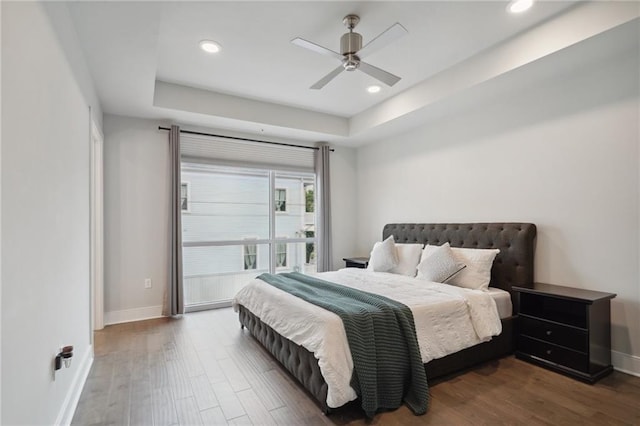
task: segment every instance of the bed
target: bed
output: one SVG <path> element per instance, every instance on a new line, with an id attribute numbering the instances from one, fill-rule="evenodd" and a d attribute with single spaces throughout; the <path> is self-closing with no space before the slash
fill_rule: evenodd
<path id="1" fill-rule="evenodd" d="M 530 286 L 533 281 L 533 264 L 536 229 L 535 225 L 527 223 L 417 224 L 406 223 L 385 225 L 382 236 L 384 240 L 393 235 L 396 243 L 414 243 L 434 245 L 441 245 L 447 242 L 453 247 L 489 249 L 494 248 L 500 249 L 500 253 L 496 256 L 492 266 L 490 287 L 500 289 L 512 294 L 511 290 L 512 286 Z M 328 413 L 336 408 L 333 402 L 331 406 L 327 403 L 328 386 L 315 355 L 304 347 L 284 337 L 264 322 L 254 313 L 240 302 L 234 305 L 239 314 L 239 319 L 242 327 L 247 329 L 301 384 L 318 403 L 324 412 Z M 514 352 L 514 331 L 517 312 L 501 316 L 501 333 L 490 340 L 442 357 L 431 360 L 424 364 L 428 379 L 432 380 L 472 366 L 476 364 L 499 358 Z"/>

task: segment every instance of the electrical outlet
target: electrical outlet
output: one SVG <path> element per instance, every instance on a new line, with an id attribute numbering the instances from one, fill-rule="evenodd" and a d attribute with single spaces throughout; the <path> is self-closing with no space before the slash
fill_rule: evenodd
<path id="1" fill-rule="evenodd" d="M 147 289 L 152 288 L 152 282 L 151 278 L 146 278 L 144 284 L 145 288 Z"/>

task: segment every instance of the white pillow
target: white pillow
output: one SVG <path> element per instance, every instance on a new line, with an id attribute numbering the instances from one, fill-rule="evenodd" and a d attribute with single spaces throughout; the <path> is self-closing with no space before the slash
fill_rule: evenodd
<path id="1" fill-rule="evenodd" d="M 459 262 L 464 263 L 467 267 L 451 278 L 447 283 L 462 287 L 483 290 L 487 290 L 491 279 L 491 270 L 495 257 L 501 251 L 498 249 L 480 249 L 458 248 L 451 248 L 454 255 Z"/>
<path id="2" fill-rule="evenodd" d="M 416 268 L 420 260 L 423 248 L 423 244 L 395 244 L 398 258 L 398 264 L 388 272 L 414 277 L 415 277 L 417 270 Z"/>
<path id="3" fill-rule="evenodd" d="M 398 258 L 395 243 L 392 235 L 382 242 L 376 242 L 374 245 L 370 255 L 369 268 L 376 272 L 386 272 L 398 265 Z"/>
<path id="4" fill-rule="evenodd" d="M 426 244 L 422 252 L 420 262 L 418 263 L 421 263 L 427 258 L 435 252 L 440 246 Z M 418 268 L 417 273 L 417 278 L 424 279 L 426 279 L 420 268 Z"/>
<path id="5" fill-rule="evenodd" d="M 436 248 L 427 250 L 428 255 L 422 256 L 421 260 L 417 267 L 418 273 L 418 278 L 434 282 L 445 283 L 467 266 L 457 260 L 448 242 L 443 245 L 434 247 Z"/>

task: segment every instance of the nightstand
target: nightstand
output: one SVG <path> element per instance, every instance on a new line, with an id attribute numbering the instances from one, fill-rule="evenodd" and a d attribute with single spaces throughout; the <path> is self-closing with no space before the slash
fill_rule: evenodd
<path id="1" fill-rule="evenodd" d="M 519 294 L 519 326 L 516 357 L 590 383 L 594 383 L 612 371 L 611 358 L 610 301 L 616 294 L 538 283 L 534 283 L 532 288 L 516 287 L 511 288 Z"/>
<path id="2" fill-rule="evenodd" d="M 366 269 L 368 265 L 369 259 L 368 257 L 354 257 L 350 258 L 342 258 L 345 262 L 345 267 L 350 268 L 359 268 Z"/>

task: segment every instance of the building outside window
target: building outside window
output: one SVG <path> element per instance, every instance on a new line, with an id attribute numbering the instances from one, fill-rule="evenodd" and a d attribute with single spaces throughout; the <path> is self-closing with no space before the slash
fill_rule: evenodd
<path id="1" fill-rule="evenodd" d="M 190 212 L 190 204 L 189 206 L 190 200 L 190 191 L 189 182 L 182 182 L 181 185 L 181 210 L 184 212 Z"/>
<path id="2" fill-rule="evenodd" d="M 282 188 L 276 188 L 275 191 L 275 211 L 278 212 L 285 212 L 287 211 L 286 198 L 286 193 L 287 193 L 286 189 Z"/>
<path id="3" fill-rule="evenodd" d="M 253 270 L 257 269 L 257 244 L 245 244 L 243 247 L 244 270 Z"/>
<path id="4" fill-rule="evenodd" d="M 287 244 L 285 243 L 276 243 L 275 248 L 276 264 L 276 268 L 282 268 L 287 266 Z"/>

